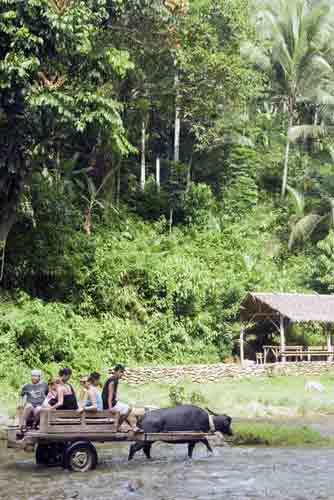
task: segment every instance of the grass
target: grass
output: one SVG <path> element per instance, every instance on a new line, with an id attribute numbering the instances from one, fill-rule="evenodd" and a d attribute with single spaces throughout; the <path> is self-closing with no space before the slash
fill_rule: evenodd
<path id="1" fill-rule="evenodd" d="M 228 441 L 236 445 L 255 445 L 278 446 L 295 446 L 326 445 L 333 444 L 332 440 L 325 438 L 318 432 L 304 425 L 302 426 L 297 426 L 279 425 L 272 423 L 264 423 L 257 422 L 253 423 L 235 423 L 233 427 L 234 431 L 234 436 Z"/>
<path id="2" fill-rule="evenodd" d="M 264 417 L 272 419 L 278 418 L 315 417 L 322 415 L 334 415 L 334 373 L 316 377 L 288 376 L 264 377 L 250 377 L 239 379 L 223 379 L 218 383 L 211 383 L 195 384 L 186 379 L 178 382 L 177 386 L 184 386 L 187 402 L 191 399 L 200 406 L 206 407 L 229 414 L 233 417 L 249 418 Z M 171 385 L 164 383 L 153 383 L 134 386 L 130 386 L 125 382 L 121 382 L 119 390 L 119 399 L 130 402 L 133 406 L 149 406 L 164 407 L 172 405 L 169 396 Z M 3 380 L 0 384 L 0 414 L 14 414 L 19 391 L 11 389 Z M 310 392 L 305 390 L 305 383 L 310 380 L 319 382 L 325 387 L 322 393 L 314 391 Z"/>
<path id="3" fill-rule="evenodd" d="M 294 417 L 308 417 L 334 414 L 334 375 L 326 375 L 316 377 L 302 377 L 284 376 L 256 378 L 252 377 L 240 379 L 224 379 L 219 383 L 211 383 L 195 384 L 185 380 L 179 382 L 184 388 L 189 400 L 192 393 L 199 397 L 199 405 L 209 407 L 220 412 L 224 412 L 236 417 L 261 417 L 278 418 L 283 416 L 287 418 Z M 137 406 L 151 405 L 161 407 L 170 405 L 169 391 L 171 386 L 167 384 L 158 384 L 154 383 L 132 386 L 122 383 L 119 396 Z M 310 380 L 319 382 L 325 387 L 323 392 L 305 391 L 305 383 Z"/>

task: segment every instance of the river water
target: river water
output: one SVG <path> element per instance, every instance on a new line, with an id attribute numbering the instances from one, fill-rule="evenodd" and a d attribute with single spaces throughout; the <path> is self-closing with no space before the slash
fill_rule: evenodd
<path id="1" fill-rule="evenodd" d="M 313 500 L 334 500 L 334 449 L 328 448 L 243 448 L 216 447 L 213 455 L 208 455 L 202 445 L 196 446 L 193 460 L 186 459 L 186 445 L 175 446 L 156 443 L 152 449 L 153 460 L 149 461 L 139 452 L 131 463 L 127 461 L 128 446 L 123 445 L 103 446 L 99 447 L 99 456 L 100 462 L 96 470 L 86 473 L 70 473 L 59 468 L 44 468 L 35 465 L 33 455 L 0 447 L 0 498 L 8 500 L 122 500 L 126 499 L 141 500 Z"/>

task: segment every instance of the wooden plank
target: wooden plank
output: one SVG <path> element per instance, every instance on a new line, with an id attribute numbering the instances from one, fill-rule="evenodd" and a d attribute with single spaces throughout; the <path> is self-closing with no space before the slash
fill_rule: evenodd
<path id="1" fill-rule="evenodd" d="M 93 442 L 126 442 L 149 441 L 160 441 L 197 440 L 205 438 L 208 434 L 201 432 L 175 432 L 153 433 L 139 433 L 135 434 L 131 432 L 127 433 L 112 433 L 109 431 L 89 432 L 85 433 L 80 432 L 47 433 L 43 433 L 39 431 L 31 431 L 26 434 L 25 438 L 31 442 L 48 442 L 71 441 L 83 439 L 83 438 Z"/>
<path id="2" fill-rule="evenodd" d="M 41 433 L 42 432 L 46 432 L 48 428 L 48 421 L 49 417 L 48 414 L 49 412 L 45 410 L 41 410 L 40 415 L 40 425 L 39 425 Z"/>
<path id="3" fill-rule="evenodd" d="M 86 412 L 78 413 L 77 411 L 69 410 L 57 410 L 53 411 L 41 410 L 40 431 L 44 433 L 53 432 L 51 433 L 74 432 L 82 433 L 84 432 L 93 430 L 95 432 L 107 430 L 110 432 L 116 432 L 118 425 L 118 413 L 115 413 L 107 411 L 97 412 Z"/>
<path id="4" fill-rule="evenodd" d="M 110 433 L 117 432 L 117 429 L 111 424 L 102 424 L 98 426 L 70 425 L 65 425 L 49 426 L 47 430 L 42 432 L 53 434 L 63 434 L 71 432 L 75 432 L 78 434 L 95 433 L 102 432 L 106 431 Z"/>
<path id="5" fill-rule="evenodd" d="M 48 422 L 49 426 L 63 425 L 72 424 L 76 424 L 80 425 L 84 422 L 82 418 L 73 419 L 75 418 L 70 418 L 68 419 L 55 419 L 51 421 Z M 105 424 L 114 424 L 116 420 L 111 418 L 107 419 L 93 419 L 86 416 L 85 421 L 84 419 L 85 425 L 95 425 L 97 426 Z"/>
<path id="6" fill-rule="evenodd" d="M 48 414 L 50 419 L 57 418 L 80 418 L 84 414 L 90 418 L 97 418 L 95 419 L 104 418 L 114 418 L 117 416 L 117 412 L 112 412 L 108 410 L 97 411 L 95 412 L 91 411 L 80 413 L 76 410 L 56 410 L 50 411 L 46 410 L 42 410 L 41 414 L 42 413 Z"/>
<path id="7" fill-rule="evenodd" d="M 328 350 L 326 346 L 308 346 L 307 350 L 310 351 L 325 351 L 323 350 L 327 351 Z"/>

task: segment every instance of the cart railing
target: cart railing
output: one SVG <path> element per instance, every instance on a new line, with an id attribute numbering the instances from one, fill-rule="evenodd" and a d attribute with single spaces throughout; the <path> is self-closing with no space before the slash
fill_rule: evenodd
<path id="1" fill-rule="evenodd" d="M 40 416 L 40 432 L 46 434 L 76 432 L 81 434 L 104 431 L 117 432 L 119 421 L 119 413 L 106 410 L 93 412 L 92 411 L 79 413 L 78 411 L 73 410 L 57 410 L 53 411 L 46 410 L 42 410 Z"/>

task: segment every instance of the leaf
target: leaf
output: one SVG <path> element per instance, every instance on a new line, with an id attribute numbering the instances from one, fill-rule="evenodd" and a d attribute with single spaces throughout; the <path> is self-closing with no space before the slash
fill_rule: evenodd
<path id="1" fill-rule="evenodd" d="M 301 217 L 304 215 L 305 203 L 305 199 L 303 194 L 294 189 L 290 186 L 287 186 L 287 190 L 291 196 L 292 199 L 295 205 L 295 211 L 298 216 Z"/>
<path id="2" fill-rule="evenodd" d="M 97 192 L 96 187 L 93 181 L 90 177 L 86 176 L 86 179 L 88 187 L 89 192 L 91 196 L 91 197 L 95 197 Z"/>

